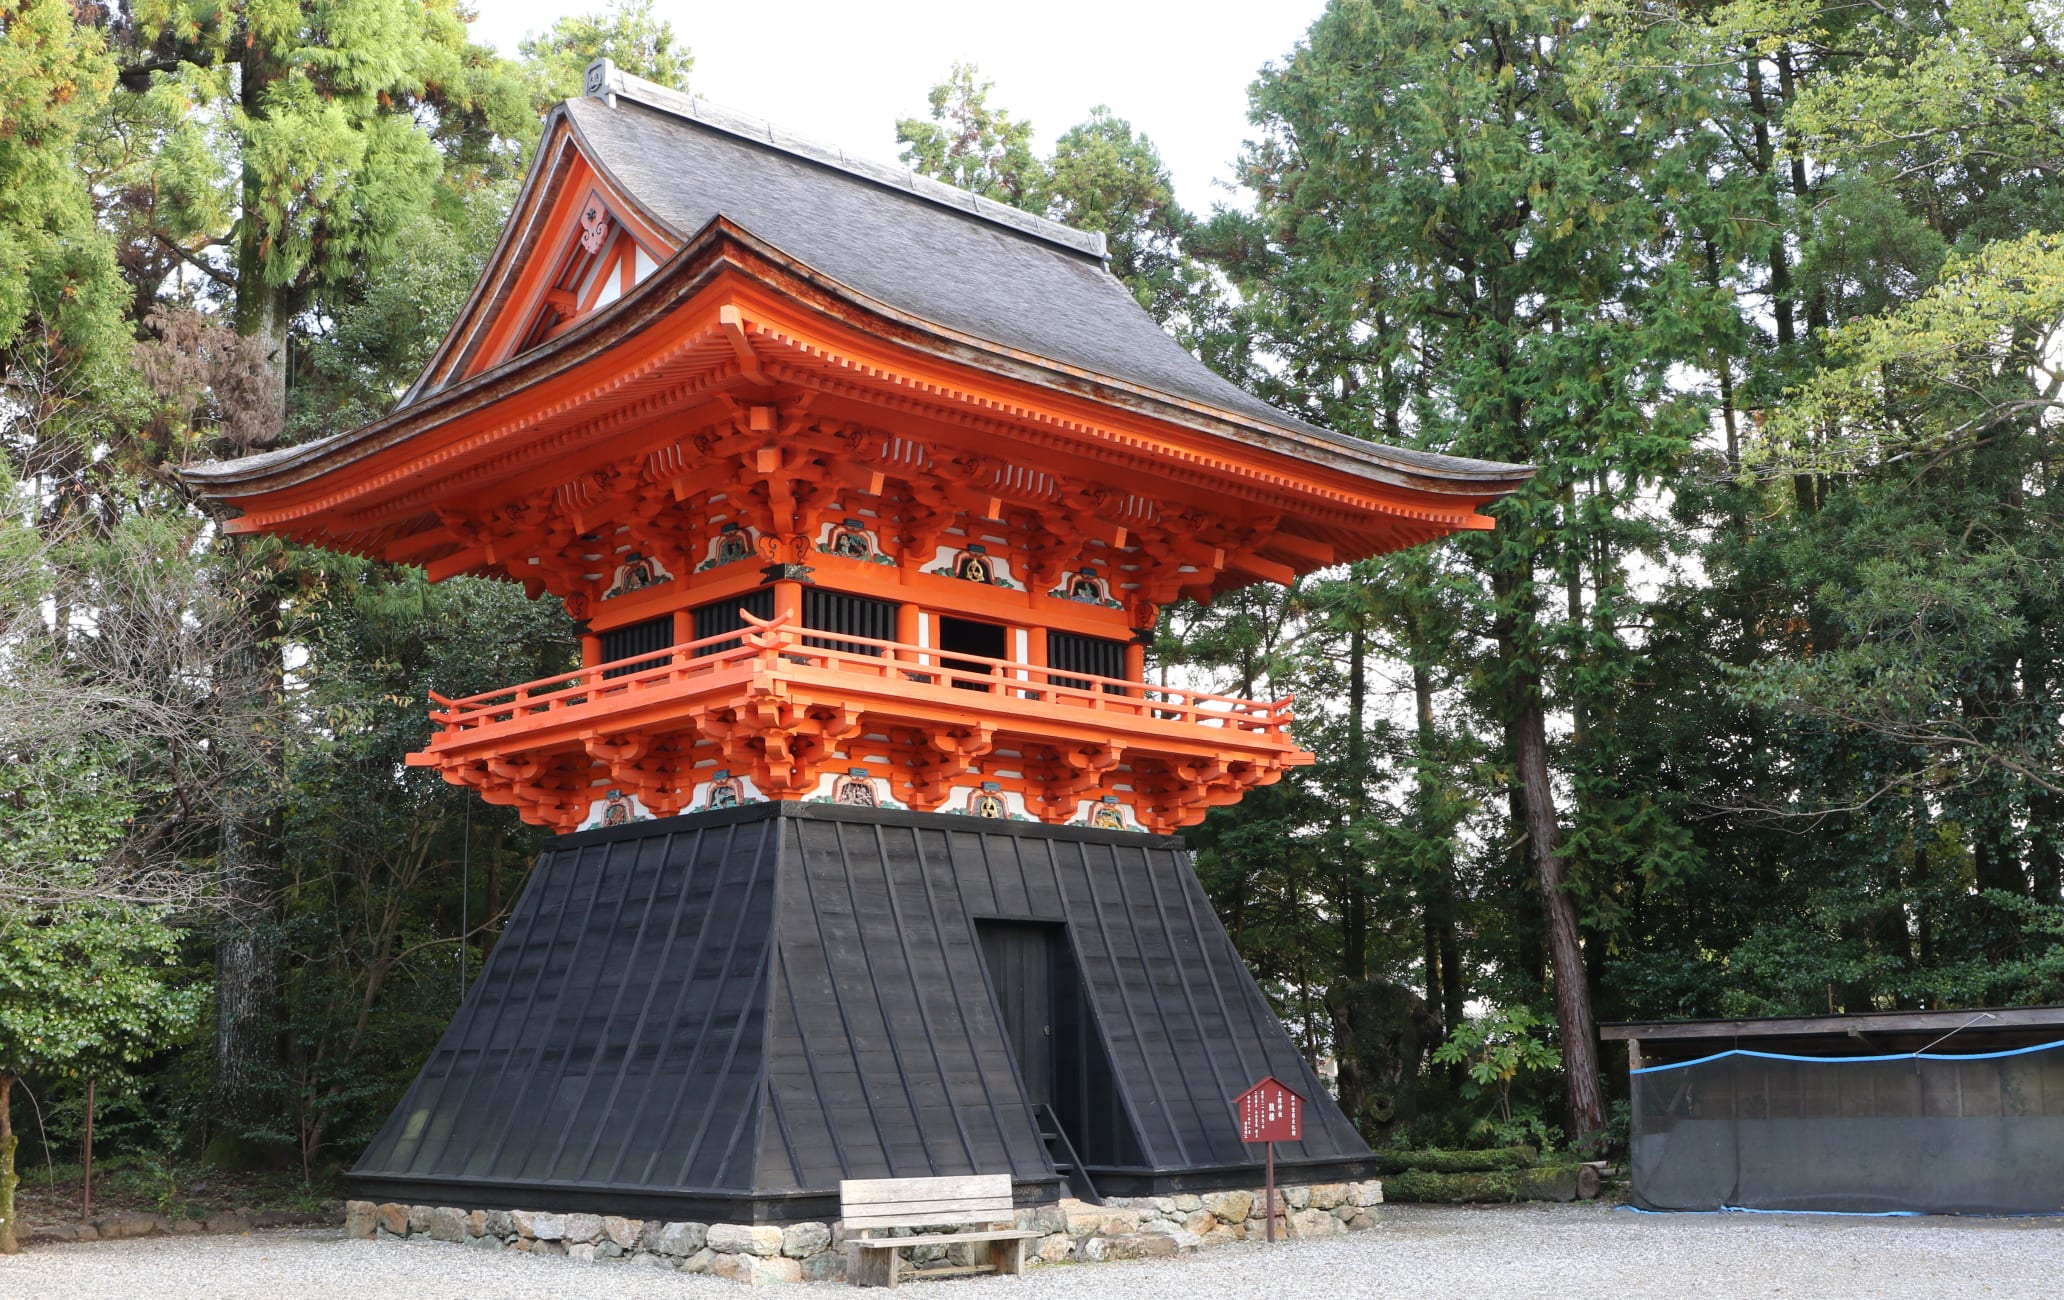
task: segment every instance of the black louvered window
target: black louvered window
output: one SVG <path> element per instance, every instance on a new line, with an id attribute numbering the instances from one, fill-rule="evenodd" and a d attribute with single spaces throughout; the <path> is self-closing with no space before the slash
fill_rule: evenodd
<path id="1" fill-rule="evenodd" d="M 1047 641 L 1049 667 L 1060 672 L 1075 672 L 1116 679 L 1124 679 L 1126 642 L 1057 631 L 1049 631 Z M 1052 678 L 1054 685 L 1075 689 L 1087 689 L 1091 683 L 1085 678 L 1062 677 L 1057 675 Z M 1106 693 L 1123 694 L 1123 689 L 1114 685 L 1105 685 Z"/>
<path id="2" fill-rule="evenodd" d="M 805 628 L 882 641 L 895 641 L 898 603 L 810 587 L 803 589 L 802 622 Z M 809 636 L 804 638 L 806 646 L 877 656 L 882 654 L 882 648 L 833 637 Z"/>
<path id="3" fill-rule="evenodd" d="M 643 654 L 667 650 L 673 643 L 673 617 L 669 615 L 603 632 L 600 637 L 602 662 L 611 664 Z M 605 678 L 613 678 L 650 668 L 663 666 L 667 661 L 665 655 L 656 658 L 614 667 L 602 673 Z"/>
<path id="4" fill-rule="evenodd" d="M 699 606 L 692 611 L 694 639 L 699 642 L 709 637 L 743 631 L 747 626 L 743 615 L 748 614 L 760 619 L 769 619 L 773 616 L 774 598 L 772 589 L 764 587 L 737 596 Z M 698 656 L 706 655 L 736 648 L 742 644 L 742 640 L 734 638 L 704 646 L 696 652 Z"/>

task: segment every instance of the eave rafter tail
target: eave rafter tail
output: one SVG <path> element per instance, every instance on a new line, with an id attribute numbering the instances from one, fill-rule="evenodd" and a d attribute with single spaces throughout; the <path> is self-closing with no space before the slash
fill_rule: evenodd
<path id="1" fill-rule="evenodd" d="M 1276 504 L 1296 502 L 1303 511 L 1322 510 L 1330 521 L 1349 522 L 1377 513 L 1454 530 L 1491 529 L 1495 521 L 1475 511 L 1476 496 L 1448 510 L 1410 504 L 1390 498 L 1331 487 L 1309 477 L 1197 452 L 1172 449 L 1163 442 L 1053 410 L 1010 400 L 998 392 L 981 392 L 937 382 L 848 354 L 829 344 L 743 313 L 738 318 L 741 348 L 758 338 L 783 350 L 771 356 L 754 352 L 763 371 L 776 380 L 873 404 L 899 405 L 918 413 L 1000 433 L 1054 449 L 1093 456 L 1108 463 L 1222 491 L 1231 488 L 1256 501 Z M 903 403 L 884 403 L 884 387 L 904 393 Z"/>

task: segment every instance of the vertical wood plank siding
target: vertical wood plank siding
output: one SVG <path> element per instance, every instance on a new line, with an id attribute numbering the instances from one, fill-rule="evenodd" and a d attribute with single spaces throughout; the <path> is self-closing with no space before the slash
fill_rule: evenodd
<path id="1" fill-rule="evenodd" d="M 698 641 L 727 632 L 741 632 L 746 626 L 742 612 L 761 619 L 771 618 L 774 611 L 774 594 L 771 588 L 763 587 L 732 597 L 698 606 L 692 610 L 693 638 Z M 742 640 L 728 640 L 708 645 L 696 652 L 698 656 L 712 654 L 735 648 L 742 644 Z"/>
<path id="2" fill-rule="evenodd" d="M 350 1177 L 366 1193 L 440 1204 L 665 1211 L 766 1220 L 823 1212 L 841 1180 L 1006 1173 L 1034 1200 L 1060 1191 L 1000 1021 L 977 922 L 1040 922 L 1055 926 L 1055 1107 L 1097 1178 L 1143 1189 L 1249 1185 L 1254 1158 L 1238 1140 L 1229 1098 L 1266 1072 L 1290 1081 L 1314 1099 L 1307 1141 L 1280 1147 L 1278 1160 L 1348 1174 L 1368 1150 L 1322 1092 L 1214 917 L 1177 839 L 823 805 L 765 804 L 562 837 L 547 849 L 493 954 L 413 1086 Z"/>
<path id="3" fill-rule="evenodd" d="M 664 651 L 674 644 L 673 616 L 668 615 L 601 633 L 601 663 L 611 663 L 636 655 Z M 653 659 L 608 670 L 603 673 L 604 678 L 614 678 L 663 664 L 665 659 Z"/>

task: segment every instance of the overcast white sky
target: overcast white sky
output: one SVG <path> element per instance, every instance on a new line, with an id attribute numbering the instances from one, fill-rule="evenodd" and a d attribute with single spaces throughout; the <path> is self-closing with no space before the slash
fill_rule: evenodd
<path id="1" fill-rule="evenodd" d="M 1031 4 L 951 2 L 947 0 L 797 0 L 723 5 L 660 0 L 656 7 L 694 54 L 693 90 L 715 101 L 865 156 L 896 161 L 895 119 L 926 114 L 925 92 L 959 59 L 974 62 L 996 86 L 991 101 L 1034 123 L 1042 150 L 1101 102 L 1153 139 L 1170 168 L 1181 203 L 1202 216 L 1216 202 L 1238 202 L 1226 188 L 1233 161 L 1248 134 L 1246 90 L 1263 64 L 1283 59 L 1323 9 L 1323 0 L 1187 0 L 1037 0 Z M 475 38 L 512 55 L 522 35 L 546 28 L 558 14 L 601 8 L 601 0 L 479 0 Z"/>

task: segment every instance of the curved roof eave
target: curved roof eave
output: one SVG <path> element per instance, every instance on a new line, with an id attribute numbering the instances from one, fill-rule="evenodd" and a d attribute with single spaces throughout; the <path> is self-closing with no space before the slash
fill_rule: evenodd
<path id="1" fill-rule="evenodd" d="M 428 428 L 492 387 L 509 390 L 482 400 L 499 401 L 544 376 L 588 357 L 570 357 L 598 332 L 625 333 L 648 324 L 678 304 L 664 289 L 713 245 L 729 238 L 830 296 L 935 342 L 935 355 L 1073 395 L 1102 398 L 1149 417 L 1393 485 L 1462 496 L 1491 497 L 1516 489 L 1535 473 L 1532 467 L 1400 449 L 1323 430 L 1287 416 L 1274 423 L 1054 362 L 904 312 L 817 271 L 721 216 L 690 238 L 645 283 L 553 341 L 409 403 L 357 429 L 249 457 L 194 466 L 180 472 L 199 485 L 248 488 L 225 496 L 246 495 L 307 480 L 307 473 L 276 484 L 267 481 L 363 446 L 366 455 L 406 439 L 390 436 L 412 422 Z M 321 469 L 338 468 L 359 457 L 346 455 Z"/>

